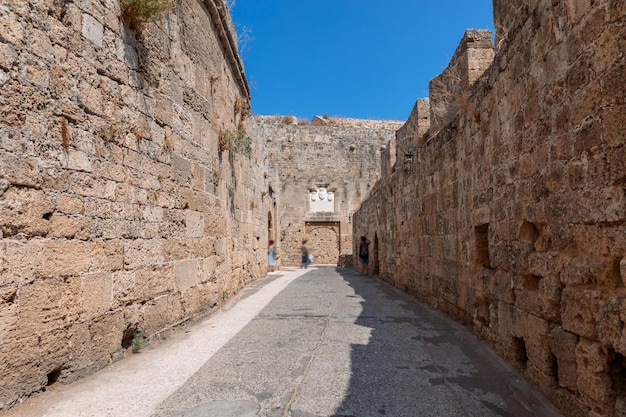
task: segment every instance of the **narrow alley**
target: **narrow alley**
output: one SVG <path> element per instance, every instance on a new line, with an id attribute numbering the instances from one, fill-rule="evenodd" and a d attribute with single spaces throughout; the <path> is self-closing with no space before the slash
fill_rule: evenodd
<path id="1" fill-rule="evenodd" d="M 6 416 L 85 417 L 123 416 L 142 417 L 314 417 L 318 416 L 355 417 L 501 416 L 534 417 L 561 415 L 548 401 L 465 327 L 374 277 L 361 277 L 356 271 L 328 266 L 318 266 L 307 269 L 292 269 L 273 274 L 249 286 L 223 308 L 200 323 L 188 326 L 162 342 L 156 343 L 81 381 L 46 392 L 8 412 Z"/>

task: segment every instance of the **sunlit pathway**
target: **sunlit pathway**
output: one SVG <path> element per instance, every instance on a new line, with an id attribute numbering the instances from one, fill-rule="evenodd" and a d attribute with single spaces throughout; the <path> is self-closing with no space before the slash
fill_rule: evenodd
<path id="1" fill-rule="evenodd" d="M 276 417 L 353 416 L 357 417 L 378 416 L 410 417 L 439 416 L 560 416 L 558 412 L 517 374 L 461 325 L 374 278 L 360 276 L 354 271 L 321 266 L 306 271 L 298 269 L 271 276 L 249 287 L 235 300 L 213 316 L 168 341 L 122 361 L 79 383 L 45 394 L 26 406 L 15 410 L 21 416 L 95 416 L 214 417 L 269 416 Z"/>

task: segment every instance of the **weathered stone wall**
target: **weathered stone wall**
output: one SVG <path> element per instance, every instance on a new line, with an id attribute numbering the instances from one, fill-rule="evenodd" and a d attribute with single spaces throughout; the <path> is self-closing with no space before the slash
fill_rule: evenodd
<path id="1" fill-rule="evenodd" d="M 493 1 L 498 35 L 494 62 L 467 92 L 467 101 L 456 109 L 450 123 L 432 130 L 424 148 L 415 148 L 416 160 L 414 174 L 406 175 L 398 168 L 378 182 L 354 218 L 354 237 L 368 231 L 374 244 L 373 263 L 383 278 L 468 323 L 507 360 L 516 366 L 568 416 L 621 416 L 626 414 L 626 341 L 624 323 L 626 268 L 626 83 L 626 2 L 618 0 L 551 2 L 535 0 L 516 7 L 511 1 Z"/>
<path id="2" fill-rule="evenodd" d="M 222 0 L 178 0 L 170 11 L 135 32 L 120 22 L 119 2 L 115 0 L 38 1 L 8 0 L 0 4 L 0 410 L 56 381 L 70 381 L 119 359 L 140 331 L 149 339 L 218 305 L 246 283 L 266 273 L 267 214 L 272 211 L 272 196 L 261 200 L 269 185 L 265 147 L 253 142 L 250 160 L 240 153 L 218 150 L 220 133 L 235 131 L 247 107 L 248 93 L 229 18 Z"/>
<path id="3" fill-rule="evenodd" d="M 277 217 L 279 222 L 278 250 L 282 265 L 300 265 L 300 248 L 302 239 L 308 239 L 310 252 L 314 255 L 316 263 L 326 263 L 337 264 L 340 253 L 352 253 L 351 215 L 380 176 L 381 148 L 394 137 L 395 130 L 401 126 L 401 122 L 331 119 L 337 122 L 338 126 L 303 126 L 282 124 L 279 117 L 257 117 L 258 135 L 265 141 L 271 164 L 278 173 L 278 184 L 271 184 L 278 192 Z M 314 212 L 314 207 L 320 201 L 311 201 L 311 193 L 322 187 L 335 195 L 328 211 Z"/>

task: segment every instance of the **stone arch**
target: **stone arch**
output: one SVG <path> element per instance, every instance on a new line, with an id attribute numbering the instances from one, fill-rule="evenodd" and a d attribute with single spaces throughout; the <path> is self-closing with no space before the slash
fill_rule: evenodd
<path id="1" fill-rule="evenodd" d="M 310 252 L 315 258 L 315 263 L 322 264 L 337 264 L 340 252 L 340 235 L 339 222 L 307 222 L 305 227 L 306 237 L 308 241 L 307 245 Z"/>

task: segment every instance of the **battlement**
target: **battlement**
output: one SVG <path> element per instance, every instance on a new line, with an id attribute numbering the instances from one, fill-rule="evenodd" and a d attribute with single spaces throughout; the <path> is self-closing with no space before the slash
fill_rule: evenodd
<path id="1" fill-rule="evenodd" d="M 494 47 L 491 41 L 492 33 L 488 30 L 481 30 L 469 29 L 465 33 L 446 69 L 440 74 L 429 82 L 430 114 L 430 128 L 429 135 L 434 135 L 453 120 L 458 114 L 460 110 L 467 108 L 471 85 L 480 77 L 491 64 L 494 56 Z"/>
<path id="2" fill-rule="evenodd" d="M 348 118 L 331 117 L 316 116 L 315 115 L 309 126 L 322 126 L 335 127 L 356 128 L 379 129 L 390 129 L 395 130 L 401 127 L 404 122 L 392 120 L 375 120 Z M 303 123 L 294 116 L 286 115 L 263 115 L 254 117 L 258 124 L 270 124 L 293 125 L 309 125 L 308 123 Z"/>

